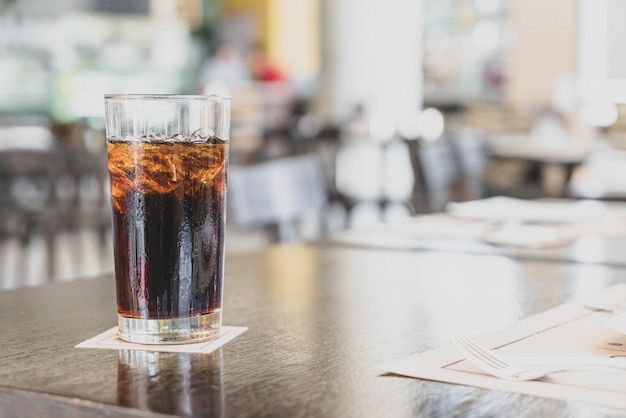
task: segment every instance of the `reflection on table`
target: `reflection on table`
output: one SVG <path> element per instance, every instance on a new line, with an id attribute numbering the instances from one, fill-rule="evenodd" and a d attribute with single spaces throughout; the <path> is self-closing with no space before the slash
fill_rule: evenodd
<path id="1" fill-rule="evenodd" d="M 192 362 L 192 356 L 178 353 L 165 353 L 134 350 L 119 350 L 118 376 L 118 404 L 124 407 L 145 409 L 157 412 L 181 416 L 225 416 L 225 401 L 223 392 L 222 351 L 219 349 L 213 353 L 199 356 L 196 362 Z M 203 369 L 202 379 L 192 378 L 192 366 Z"/>

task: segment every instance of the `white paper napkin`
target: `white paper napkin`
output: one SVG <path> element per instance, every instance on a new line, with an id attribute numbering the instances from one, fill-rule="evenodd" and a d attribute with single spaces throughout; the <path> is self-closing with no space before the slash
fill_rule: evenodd
<path id="1" fill-rule="evenodd" d="M 496 196 L 480 200 L 448 204 L 447 213 L 453 216 L 467 219 L 516 222 L 555 223 L 574 222 L 601 215 L 606 211 L 600 203 L 592 201 L 558 202 L 549 202 L 519 199 L 502 196 Z"/>
<path id="2" fill-rule="evenodd" d="M 196 343 L 182 344 L 163 344 L 165 345 L 132 343 L 122 340 L 118 335 L 118 327 L 116 326 L 75 346 L 77 348 L 91 348 L 121 350 L 140 350 L 157 352 L 171 352 L 210 353 L 233 339 L 247 330 L 247 327 L 222 326 L 220 329 L 220 334 L 218 338 L 210 341 Z"/>
<path id="3" fill-rule="evenodd" d="M 564 373 L 556 373 L 541 381 L 518 381 L 497 378 L 489 375 L 464 359 L 461 353 L 448 343 L 438 348 L 388 363 L 380 367 L 384 371 L 410 377 L 519 393 L 536 396 L 570 401 L 594 403 L 608 407 L 626 409 L 626 381 L 621 374 L 606 373 L 600 369 L 574 370 Z M 521 320 L 510 326 L 486 335 L 475 336 L 481 343 L 505 356 L 522 356 L 526 357 L 549 356 L 593 357 L 603 359 L 626 358 L 626 335 L 615 331 L 607 323 L 607 319 L 614 318 L 611 313 L 589 309 L 581 302 L 571 302 Z M 626 300 L 626 284 L 620 284 L 607 289 L 593 300 L 603 304 L 624 304 Z"/>

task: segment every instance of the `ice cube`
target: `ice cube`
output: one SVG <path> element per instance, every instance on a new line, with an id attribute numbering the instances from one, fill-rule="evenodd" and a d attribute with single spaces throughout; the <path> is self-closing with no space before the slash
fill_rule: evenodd
<path id="1" fill-rule="evenodd" d="M 141 140 L 138 138 L 130 135 L 126 135 L 122 140 L 122 141 L 127 142 L 138 142 Z"/>
<path id="2" fill-rule="evenodd" d="M 186 138 L 183 134 L 179 133 L 177 133 L 169 138 L 166 142 L 186 142 L 187 139 Z"/>
<path id="3" fill-rule="evenodd" d="M 166 137 L 163 133 L 159 133 L 152 132 L 148 133 L 147 137 L 150 142 L 157 143 L 161 143 L 165 141 Z"/>
<path id="4" fill-rule="evenodd" d="M 201 128 L 192 133 L 189 139 L 191 141 L 189 142 L 200 143 L 204 143 L 211 139 L 211 138 L 215 136 L 215 134 L 212 130 L 208 129 Z"/>

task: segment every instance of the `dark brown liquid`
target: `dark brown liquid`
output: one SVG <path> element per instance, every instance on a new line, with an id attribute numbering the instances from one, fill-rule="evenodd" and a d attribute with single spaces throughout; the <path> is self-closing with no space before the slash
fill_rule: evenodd
<path id="1" fill-rule="evenodd" d="M 113 210 L 113 234 L 118 312 L 125 317 L 156 319 L 183 318 L 211 313 L 221 308 L 224 253 L 225 201 L 227 166 L 227 144 L 219 140 L 212 143 L 116 141 L 110 138 L 107 143 Z"/>

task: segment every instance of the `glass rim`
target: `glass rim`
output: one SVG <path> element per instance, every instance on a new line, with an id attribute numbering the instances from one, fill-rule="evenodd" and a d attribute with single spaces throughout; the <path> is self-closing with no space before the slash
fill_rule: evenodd
<path id="1" fill-rule="evenodd" d="M 198 95 L 192 94 L 188 95 L 184 94 L 104 94 L 104 100 L 133 100 L 156 99 L 179 100 L 197 100 L 220 101 L 231 101 L 231 96 L 210 94 L 212 95 Z"/>

